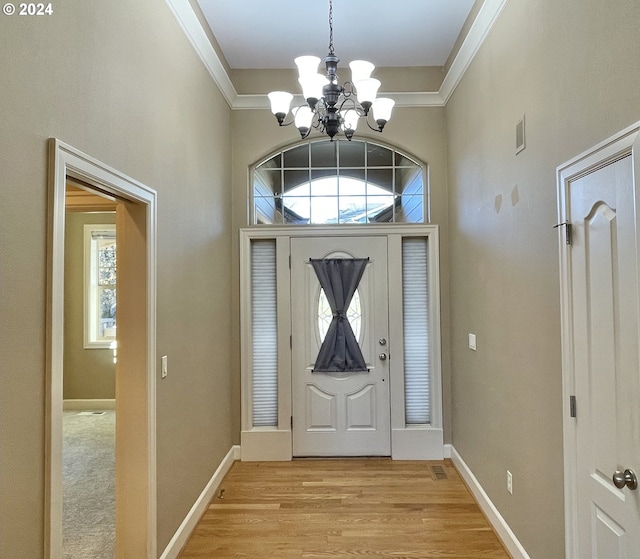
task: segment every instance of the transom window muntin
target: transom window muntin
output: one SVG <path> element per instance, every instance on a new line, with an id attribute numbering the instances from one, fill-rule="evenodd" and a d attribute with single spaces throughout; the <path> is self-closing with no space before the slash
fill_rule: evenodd
<path id="1" fill-rule="evenodd" d="M 425 166 L 397 150 L 372 142 L 361 140 L 346 142 L 321 140 L 306 142 L 274 154 L 253 169 L 252 180 L 252 224 L 334 224 L 357 223 L 426 223 L 428 203 Z"/>

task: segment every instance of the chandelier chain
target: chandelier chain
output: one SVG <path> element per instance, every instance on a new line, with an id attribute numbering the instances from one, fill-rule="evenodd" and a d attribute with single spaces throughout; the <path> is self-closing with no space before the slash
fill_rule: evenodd
<path id="1" fill-rule="evenodd" d="M 330 33 L 329 38 L 329 54 L 334 56 L 333 33 L 333 4 L 332 0 L 329 0 L 329 29 Z"/>

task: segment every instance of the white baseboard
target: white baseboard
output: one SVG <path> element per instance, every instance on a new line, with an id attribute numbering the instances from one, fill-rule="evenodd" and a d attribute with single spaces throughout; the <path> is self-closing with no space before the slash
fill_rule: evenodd
<path id="1" fill-rule="evenodd" d="M 241 454 L 239 444 L 232 447 L 216 470 L 199 497 L 196 501 L 169 543 L 160 557 L 160 559 L 176 559 L 202 516 L 213 498 L 224 477 L 235 461 L 240 459 Z"/>
<path id="2" fill-rule="evenodd" d="M 452 445 L 445 445 L 445 457 L 449 446 L 450 456 L 456 468 L 470 489 L 476 500 L 502 542 L 514 559 L 530 559 L 528 554 L 488 496 L 477 479 L 464 461 L 460 455 Z"/>
<path id="3" fill-rule="evenodd" d="M 63 410 L 76 410 L 80 411 L 85 410 L 115 410 L 115 399 L 65 399 L 63 402 Z"/>

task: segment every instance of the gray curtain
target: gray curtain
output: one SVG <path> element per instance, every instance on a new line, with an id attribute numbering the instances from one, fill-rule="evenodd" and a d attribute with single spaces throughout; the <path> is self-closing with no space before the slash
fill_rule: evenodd
<path id="1" fill-rule="evenodd" d="M 314 367 L 313 372 L 358 372 L 368 371 L 365 360 L 346 315 L 347 310 L 364 272 L 369 259 L 357 259 L 339 258 L 337 259 L 310 259 L 321 286 L 324 290 L 333 314 L 333 318 L 321 347 Z"/>

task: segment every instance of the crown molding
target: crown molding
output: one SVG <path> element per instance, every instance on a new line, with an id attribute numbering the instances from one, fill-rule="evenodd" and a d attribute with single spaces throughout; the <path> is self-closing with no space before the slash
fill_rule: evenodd
<path id="1" fill-rule="evenodd" d="M 404 92 L 384 93 L 395 100 L 397 107 L 430 107 L 445 106 L 502 11 L 508 0 L 485 0 L 465 39 L 444 79 L 439 91 L 435 92 Z M 188 39 L 199 56 L 232 110 L 261 109 L 270 108 L 266 94 L 238 94 L 224 66 L 192 8 L 188 0 L 165 0 Z"/>
<path id="2" fill-rule="evenodd" d="M 391 98 L 396 102 L 396 107 L 431 107 L 444 106 L 443 98 L 439 92 L 397 92 L 391 93 L 387 92 L 380 95 Z M 266 95 L 262 94 L 236 94 L 234 103 L 229 105 L 235 110 L 256 109 L 270 109 L 270 103 Z M 294 96 L 294 105 L 300 105 L 306 103 L 300 93 Z"/>
<path id="3" fill-rule="evenodd" d="M 222 93 L 230 107 L 234 108 L 238 95 L 222 63 L 188 0 L 165 0 L 188 39 L 199 56 L 216 84 Z"/>
<path id="4" fill-rule="evenodd" d="M 477 16 L 469 30 L 444 79 L 439 91 L 443 99 L 445 106 L 459 83 L 462 79 L 465 73 L 508 1 L 509 0 L 485 0 Z"/>

